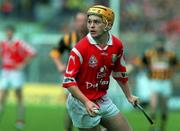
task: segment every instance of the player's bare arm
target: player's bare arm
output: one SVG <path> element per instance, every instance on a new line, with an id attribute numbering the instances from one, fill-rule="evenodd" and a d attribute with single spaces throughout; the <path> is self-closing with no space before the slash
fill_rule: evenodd
<path id="1" fill-rule="evenodd" d="M 132 95 L 131 91 L 128 85 L 128 82 L 124 83 L 119 81 L 117 81 L 124 93 L 129 102 L 134 106 L 135 106 L 135 103 L 138 102 L 138 97 Z"/>
<path id="2" fill-rule="evenodd" d="M 64 65 L 61 58 L 61 54 L 58 50 L 54 49 L 50 52 L 50 56 L 53 61 L 55 64 L 57 68 L 60 73 L 65 72 L 66 67 L 65 63 Z"/>
<path id="3" fill-rule="evenodd" d="M 66 68 L 66 64 L 65 66 L 61 61 L 61 57 L 52 57 L 52 59 L 54 62 L 57 68 L 60 73 L 64 72 Z"/>
<path id="4" fill-rule="evenodd" d="M 34 52 L 33 54 L 27 57 L 26 57 L 24 61 L 16 65 L 16 69 L 19 70 L 23 69 L 36 55 L 38 53 Z"/>

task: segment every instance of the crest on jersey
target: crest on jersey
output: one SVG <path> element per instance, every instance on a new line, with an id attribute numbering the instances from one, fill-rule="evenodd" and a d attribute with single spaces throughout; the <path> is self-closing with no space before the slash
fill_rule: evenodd
<path id="1" fill-rule="evenodd" d="M 97 78 L 102 78 L 106 76 L 106 72 L 107 68 L 104 64 L 104 66 L 102 66 L 97 74 Z"/>
<path id="2" fill-rule="evenodd" d="M 95 56 L 93 56 L 95 55 L 91 56 L 88 63 L 90 67 L 94 67 L 97 66 L 97 62 L 98 62 Z"/>
<path id="3" fill-rule="evenodd" d="M 112 60 L 113 66 L 118 58 L 117 54 L 112 54 Z"/>

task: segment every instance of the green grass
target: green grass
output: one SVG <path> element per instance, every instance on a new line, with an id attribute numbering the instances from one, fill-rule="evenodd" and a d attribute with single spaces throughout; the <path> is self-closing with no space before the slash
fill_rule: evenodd
<path id="1" fill-rule="evenodd" d="M 26 125 L 24 129 L 21 131 L 63 131 L 63 130 L 64 120 L 63 122 L 65 107 L 61 106 L 47 106 L 43 105 L 45 106 L 26 106 Z M 16 114 L 15 105 L 7 105 L 6 108 L 5 112 L 1 120 L 0 125 L 0 131 L 17 131 L 17 129 L 15 127 L 15 122 Z M 128 118 L 129 122 L 132 126 L 134 131 L 148 131 L 149 124 L 148 122 L 141 112 L 137 112 L 133 111 L 133 112 L 124 113 L 124 115 Z M 169 120 L 167 126 L 167 130 L 165 131 L 180 131 L 180 123 L 179 125 L 180 119 L 180 113 L 178 112 L 171 112 L 169 118 Z"/>
<path id="2" fill-rule="evenodd" d="M 124 113 L 124 114 L 128 119 L 129 122 L 132 126 L 134 130 L 135 131 L 149 131 L 150 123 L 148 121 L 141 112 L 134 112 L 136 111 L 132 112 Z M 180 121 L 180 112 L 170 112 L 169 117 L 167 124 L 167 126 L 166 131 L 180 131 L 180 124 L 178 124 Z M 155 124 L 156 126 L 160 124 L 160 118 L 158 118 L 156 122 L 155 120 L 154 126 Z"/>
<path id="3" fill-rule="evenodd" d="M 43 106 L 29 106 L 27 107 L 26 108 L 26 124 L 24 129 L 22 130 L 25 131 L 62 131 L 63 127 L 63 116 L 65 108 L 60 106 L 53 107 Z M 16 131 L 15 125 L 16 117 L 16 111 L 15 106 L 10 105 L 12 106 L 6 106 L 6 110 L 1 120 L 0 125 L 0 131 Z"/>

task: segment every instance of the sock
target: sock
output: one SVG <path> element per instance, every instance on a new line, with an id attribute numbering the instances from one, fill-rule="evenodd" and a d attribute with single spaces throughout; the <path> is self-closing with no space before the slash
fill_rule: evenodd
<path id="1" fill-rule="evenodd" d="M 20 104 L 17 108 L 17 121 L 23 121 L 24 122 L 25 113 L 25 109 L 23 104 Z"/>

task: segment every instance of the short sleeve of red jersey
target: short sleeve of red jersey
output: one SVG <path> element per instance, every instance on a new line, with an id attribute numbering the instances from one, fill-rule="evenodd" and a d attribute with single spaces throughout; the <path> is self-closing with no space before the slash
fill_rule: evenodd
<path id="1" fill-rule="evenodd" d="M 68 88 L 70 86 L 77 86 L 76 79 L 75 79 L 79 71 L 80 66 L 82 62 L 82 58 L 81 53 L 76 49 L 78 48 L 73 48 L 71 51 L 68 63 L 65 74 L 63 82 L 63 86 L 64 88 Z"/>
<path id="2" fill-rule="evenodd" d="M 24 55 L 27 56 L 34 56 L 36 53 L 35 49 L 30 46 L 26 43 L 22 41 L 20 41 L 20 43 L 21 49 L 22 47 L 25 53 Z"/>
<path id="3" fill-rule="evenodd" d="M 113 78 L 124 83 L 128 81 L 128 76 L 126 70 L 126 65 L 124 57 L 123 48 L 122 50 L 121 48 L 120 53 L 117 60 L 116 59 L 115 66 L 113 68 L 112 74 Z"/>

